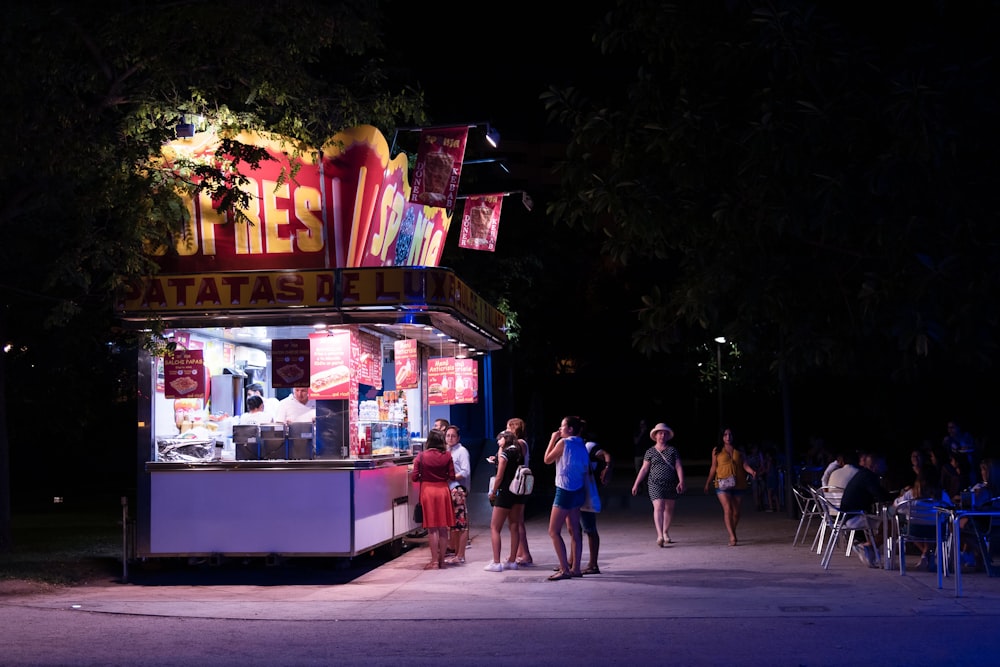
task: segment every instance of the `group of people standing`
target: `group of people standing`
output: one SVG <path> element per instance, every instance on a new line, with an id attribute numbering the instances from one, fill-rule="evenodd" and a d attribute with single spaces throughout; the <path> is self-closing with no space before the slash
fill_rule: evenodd
<path id="1" fill-rule="evenodd" d="M 610 482 L 612 465 L 610 453 L 585 435 L 585 423 L 579 416 L 566 416 L 551 434 L 541 460 L 555 468 L 555 491 L 549 517 L 548 532 L 558 564 L 549 578 L 552 582 L 600 572 L 598 561 L 600 542 L 596 516 L 600 509 L 600 489 Z M 436 428 L 428 436 L 425 449 L 414 462 L 413 481 L 421 483 L 420 497 L 424 510 L 424 527 L 428 530 L 431 558 L 428 569 L 464 563 L 468 524 L 466 502 L 468 491 L 468 451 L 459 443 L 459 431 L 455 425 L 443 425 L 444 433 Z M 523 419 L 513 417 L 496 437 L 497 453 L 486 460 L 497 465 L 496 475 L 492 477 L 489 498 L 492 509 L 490 528 L 492 558 L 483 569 L 495 573 L 534 565 L 525 530 L 524 513 L 528 496 L 513 494 L 509 487 L 519 466 L 529 465 L 530 455 Z M 684 468 L 678 450 L 670 444 L 675 432 L 664 423 L 657 423 L 647 434 L 652 443 L 636 460 L 637 472 L 632 488 L 633 497 L 647 491 L 652 504 L 657 547 L 665 547 L 673 543 L 670 533 L 677 497 L 686 491 Z M 743 496 L 756 472 L 735 444 L 732 429 L 723 429 L 721 443 L 713 448 L 705 492 L 713 488 L 721 507 L 729 545 L 736 546 Z M 506 524 L 510 536 L 506 558 L 502 557 L 502 530 Z M 589 558 L 583 565 L 583 534 L 588 536 Z M 450 531 L 453 556 L 445 553 Z M 568 546 L 562 532 L 565 526 L 569 536 Z"/>

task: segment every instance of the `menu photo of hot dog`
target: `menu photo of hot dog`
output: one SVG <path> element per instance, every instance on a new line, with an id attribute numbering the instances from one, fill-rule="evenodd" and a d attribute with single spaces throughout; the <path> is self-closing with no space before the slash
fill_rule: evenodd
<path id="1" fill-rule="evenodd" d="M 342 364 L 326 369 L 322 370 L 312 375 L 310 379 L 310 395 L 325 395 L 338 388 L 347 385 L 350 379 L 350 370 L 347 365 Z"/>

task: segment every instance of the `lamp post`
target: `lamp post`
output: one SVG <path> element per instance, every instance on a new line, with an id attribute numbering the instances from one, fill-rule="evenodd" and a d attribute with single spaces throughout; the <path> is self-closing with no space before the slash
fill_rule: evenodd
<path id="1" fill-rule="evenodd" d="M 714 339 L 717 345 L 717 384 L 718 406 L 718 419 L 719 421 L 718 428 L 720 435 L 723 427 L 723 404 L 722 383 L 721 360 L 721 346 L 727 342 L 725 336 L 719 336 Z"/>

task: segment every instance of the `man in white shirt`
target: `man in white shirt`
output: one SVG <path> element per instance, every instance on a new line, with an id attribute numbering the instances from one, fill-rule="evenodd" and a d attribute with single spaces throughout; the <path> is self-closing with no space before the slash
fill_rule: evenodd
<path id="1" fill-rule="evenodd" d="M 454 425 L 448 425 L 445 431 L 445 442 L 452 456 L 455 470 L 456 479 L 449 483 L 455 515 L 454 524 L 450 532 L 448 549 L 454 553 L 445 560 L 452 564 L 463 564 L 465 560 L 465 553 L 468 541 L 467 495 L 470 487 L 471 465 L 468 450 L 460 443 L 460 428 Z"/>
<path id="2" fill-rule="evenodd" d="M 843 466 L 831 472 L 828 482 L 825 486 L 842 489 L 846 488 L 847 484 L 853 476 L 857 473 L 859 469 L 856 464 L 858 463 L 858 457 L 856 453 L 850 452 L 845 452 L 843 456 L 844 463 Z"/>
<path id="3" fill-rule="evenodd" d="M 275 421 L 280 423 L 305 422 L 314 420 L 316 415 L 315 406 L 315 401 L 308 399 L 308 387 L 295 387 L 290 395 L 281 400 L 278 405 Z"/>
<path id="4" fill-rule="evenodd" d="M 833 461 L 826 468 L 821 478 L 821 486 L 830 486 L 830 478 L 833 472 L 843 467 L 845 463 L 844 454 L 838 453 Z"/>

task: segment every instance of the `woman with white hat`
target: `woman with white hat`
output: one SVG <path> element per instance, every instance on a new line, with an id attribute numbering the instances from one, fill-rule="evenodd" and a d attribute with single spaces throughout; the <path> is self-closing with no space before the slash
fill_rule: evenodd
<path id="1" fill-rule="evenodd" d="M 684 492 L 684 473 L 679 454 L 675 448 L 667 444 L 674 436 L 673 430 L 664 423 L 659 423 L 650 431 L 650 438 L 656 443 L 645 451 L 643 462 L 632 488 L 632 495 L 636 496 L 644 479 L 648 478 L 648 492 L 653 505 L 653 518 L 657 536 L 656 545 L 662 547 L 672 543 L 669 532 L 677 496 Z"/>

